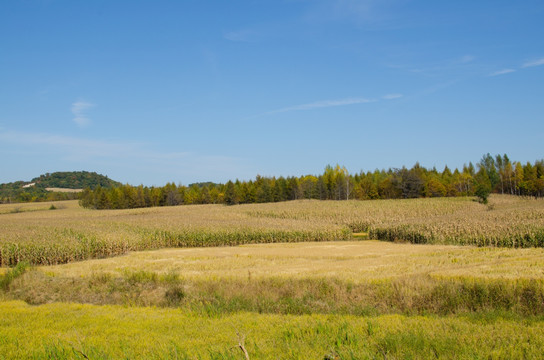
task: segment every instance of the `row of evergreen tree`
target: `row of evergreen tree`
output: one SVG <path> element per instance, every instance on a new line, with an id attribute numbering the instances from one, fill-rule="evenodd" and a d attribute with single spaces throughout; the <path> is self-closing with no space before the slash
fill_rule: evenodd
<path id="1" fill-rule="evenodd" d="M 203 183 L 186 186 L 170 183 L 162 187 L 151 187 L 124 185 L 109 189 L 99 187 L 94 190 L 87 189 L 81 194 L 80 203 L 84 207 L 98 209 L 118 209 L 189 204 L 241 204 L 275 202 L 300 199 L 339 200 L 356 199 L 387 199 L 456 196 L 477 196 L 484 201 L 490 192 L 527 196 L 544 197 L 544 160 L 524 164 L 513 162 L 505 155 L 492 156 L 486 153 L 476 167 L 471 163 L 453 171 L 446 166 L 441 172 L 434 169 L 427 169 L 416 163 L 411 169 L 403 168 L 349 174 L 345 167 L 326 166 L 323 174 L 317 176 L 309 175 L 298 177 L 265 177 L 257 176 L 255 180 L 245 181 L 230 181 L 225 184 Z"/>

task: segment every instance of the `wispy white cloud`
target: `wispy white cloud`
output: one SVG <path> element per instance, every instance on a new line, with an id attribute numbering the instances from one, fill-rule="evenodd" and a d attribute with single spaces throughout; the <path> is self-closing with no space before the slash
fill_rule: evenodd
<path id="1" fill-rule="evenodd" d="M 469 63 L 475 60 L 475 57 L 471 55 L 464 55 L 458 60 L 459 62 L 464 64 Z"/>
<path id="2" fill-rule="evenodd" d="M 15 131 L 0 132 L 0 139 L 5 142 L 20 146 L 31 147 L 37 146 L 40 149 L 57 150 L 75 158 L 104 157 L 112 156 L 117 157 L 127 156 L 136 152 L 139 144 L 123 143 L 117 143 L 99 140 L 93 140 L 82 138 L 59 135 L 43 133 L 34 133 Z"/>
<path id="3" fill-rule="evenodd" d="M 376 3 L 375 1 L 364 0 L 335 0 L 330 3 L 331 8 L 333 16 L 340 18 L 344 18 L 353 17 L 359 20 L 368 21 L 372 19 L 372 15 L 375 11 Z"/>
<path id="4" fill-rule="evenodd" d="M 522 68 L 524 68 L 538 66 L 544 65 L 544 58 L 541 58 L 539 59 L 527 62 L 525 62 L 522 66 Z"/>
<path id="5" fill-rule="evenodd" d="M 303 104 L 287 107 L 271 111 L 266 114 L 268 114 L 289 112 L 294 111 L 313 110 L 313 109 L 343 106 L 375 102 L 376 100 L 372 99 L 362 98 L 345 98 L 347 99 L 330 100 L 326 100 Z"/>
<path id="6" fill-rule="evenodd" d="M 492 77 L 494 76 L 497 76 L 506 74 L 516 72 L 516 70 L 514 69 L 504 69 L 497 71 L 490 74 L 488 75 Z"/>
<path id="7" fill-rule="evenodd" d="M 395 93 L 393 94 L 388 94 L 382 97 L 382 99 L 387 100 L 397 99 L 403 97 L 403 94 L 399 94 Z"/>
<path id="8" fill-rule="evenodd" d="M 398 28 L 399 24 L 398 18 L 392 10 L 393 2 L 380 0 L 317 0 L 310 2 L 304 17 L 307 22 L 317 24 L 329 22 L 348 22 L 360 26 L 375 28 L 392 28 Z"/>
<path id="9" fill-rule="evenodd" d="M 422 96 L 426 96 L 437 92 L 450 87 L 460 82 L 462 80 L 456 79 L 450 81 L 439 83 L 424 89 L 412 95 L 411 94 L 411 98 L 417 98 Z"/>
<path id="10" fill-rule="evenodd" d="M 227 32 L 223 33 L 223 37 L 227 40 L 235 42 L 255 42 L 257 39 L 257 34 L 255 31 L 247 29 L 243 29 L 245 30 L 240 30 Z"/>
<path id="11" fill-rule="evenodd" d="M 394 93 L 384 95 L 380 98 L 373 98 L 353 97 L 341 99 L 329 100 L 325 100 L 302 104 L 281 108 L 256 115 L 248 117 L 247 119 L 257 118 L 263 116 L 281 113 L 296 111 L 303 111 L 319 109 L 324 108 L 337 107 L 361 104 L 378 102 L 381 100 L 391 100 L 400 98 L 404 96 L 403 94 Z"/>
<path id="12" fill-rule="evenodd" d="M 58 152 L 64 153 L 67 159 L 78 160 L 93 158 L 104 158 L 119 159 L 134 158 L 153 161 L 182 159 L 190 156 L 190 152 L 159 152 L 147 149 L 146 144 L 133 142 L 116 142 L 59 135 L 43 133 L 31 133 L 15 131 L 8 131 L 4 132 L 0 132 L 0 140 L 18 145 L 29 146 L 41 146 Z"/>
<path id="13" fill-rule="evenodd" d="M 534 60 L 523 63 L 519 68 L 519 69 L 506 68 L 489 74 L 490 77 L 498 76 L 515 72 L 521 69 L 539 66 L 544 65 L 544 58 Z"/>
<path id="14" fill-rule="evenodd" d="M 387 67 L 395 69 L 403 69 L 412 73 L 421 74 L 425 76 L 435 76 L 438 74 L 466 72 L 469 71 L 475 67 L 474 61 L 478 58 L 467 53 L 466 55 L 432 61 L 427 61 L 423 63 L 415 65 L 405 64 L 388 64 Z"/>
<path id="15" fill-rule="evenodd" d="M 94 104 L 85 101 L 79 100 L 72 104 L 71 110 L 74 117 L 73 120 L 78 126 L 83 127 L 89 126 L 91 122 L 86 113 L 89 109 L 95 106 Z"/>
<path id="16" fill-rule="evenodd" d="M 223 180 L 243 176 L 249 176 L 253 174 L 247 167 L 247 160 L 223 155 L 201 154 L 190 151 L 157 151 L 152 144 L 131 142 L 100 140 L 44 133 L 38 133 L 15 131 L 5 131 L 0 129 L 0 144 L 9 144 L 12 154 L 25 154 L 21 156 L 45 156 L 59 166 L 67 168 L 71 166 L 90 168 L 100 167 L 110 169 L 107 175 L 116 176 L 121 180 L 128 173 L 139 174 L 138 178 L 130 180 L 136 183 L 144 181 L 160 185 L 165 181 L 193 181 L 207 179 Z"/>

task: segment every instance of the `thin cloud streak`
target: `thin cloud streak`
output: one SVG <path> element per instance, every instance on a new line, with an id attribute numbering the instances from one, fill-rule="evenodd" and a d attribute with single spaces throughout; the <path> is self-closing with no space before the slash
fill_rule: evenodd
<path id="1" fill-rule="evenodd" d="M 288 112 L 295 111 L 311 110 L 320 108 L 324 108 L 342 106 L 375 102 L 376 100 L 372 99 L 362 98 L 345 98 L 347 99 L 331 100 L 327 100 L 310 103 L 292 106 L 271 111 L 265 114 L 271 114 Z"/>
<path id="2" fill-rule="evenodd" d="M 405 64 L 407 65 L 399 64 L 390 64 L 386 66 L 395 69 L 405 69 L 409 72 L 429 76 L 449 72 L 457 72 L 461 71 L 466 72 L 466 70 L 475 67 L 474 63 L 477 58 L 472 55 L 469 54 L 458 57 L 429 62 L 426 64 L 415 65 Z"/>
<path id="3" fill-rule="evenodd" d="M 544 65 L 544 58 L 543 58 L 527 62 L 522 65 L 522 68 L 532 67 Z"/>
<path id="4" fill-rule="evenodd" d="M 200 154 L 189 151 L 183 152 L 163 152 L 150 149 L 151 144 L 107 141 L 43 133 L 31 133 L 16 131 L 0 131 L 0 143 L 11 144 L 13 149 L 24 149 L 25 153 L 29 154 L 35 153 L 46 154 L 57 163 L 63 163 L 82 165 L 93 167 L 97 166 L 115 169 L 109 171 L 114 173 L 123 169 L 129 169 L 139 171 L 147 175 L 151 173 L 156 177 L 174 176 L 176 181 L 191 179 L 200 181 L 204 178 L 221 179 L 226 176 L 233 177 L 250 174 L 245 164 L 247 160 L 226 155 Z M 156 183 L 155 180 L 148 183 Z"/>
<path id="5" fill-rule="evenodd" d="M 320 0 L 307 3 L 311 4 L 303 15 L 303 20 L 308 23 L 313 24 L 320 24 L 334 22 L 348 22 L 358 27 L 363 27 L 371 29 L 387 30 L 400 29 L 408 25 L 405 20 L 400 17 L 394 3 L 385 1 L 375 0 Z"/>
<path id="6" fill-rule="evenodd" d="M 135 153 L 137 149 L 137 144 L 123 143 L 115 143 L 98 140 L 92 140 L 81 138 L 58 135 L 41 133 L 28 133 L 16 131 L 8 131 L 6 132 L 0 132 L 0 139 L 6 142 L 27 147 L 36 146 L 44 146 L 54 150 L 65 151 L 72 156 L 77 157 L 115 157 L 119 158 Z"/>
<path id="7" fill-rule="evenodd" d="M 505 69 L 501 70 L 494 72 L 488 75 L 492 77 L 506 74 L 516 72 L 516 70 L 514 69 Z"/>
<path id="8" fill-rule="evenodd" d="M 388 94 L 384 96 L 383 95 L 382 99 L 387 100 L 397 99 L 403 97 L 403 94 Z"/>
<path id="9" fill-rule="evenodd" d="M 344 106 L 354 105 L 359 104 L 380 102 L 380 99 L 370 98 L 357 98 L 353 97 L 351 98 L 340 99 L 332 100 L 326 100 L 303 104 L 282 108 L 251 116 L 245 118 L 246 120 L 274 114 L 290 112 L 295 111 L 300 111 L 313 110 L 322 108 L 326 108 Z M 404 96 L 403 94 L 393 93 L 382 96 L 381 99 L 386 100 L 398 99 Z"/>
<path id="10" fill-rule="evenodd" d="M 466 56 L 462 56 L 459 60 L 459 62 L 464 64 L 469 63 L 475 60 L 475 57 L 471 55 L 464 55 Z"/>
<path id="11" fill-rule="evenodd" d="M 523 63 L 520 67 L 520 69 L 528 68 L 533 67 L 544 65 L 544 58 L 540 58 L 542 59 L 539 59 Z M 517 69 L 506 68 L 492 73 L 487 76 L 491 76 L 490 77 L 498 76 L 515 72 L 519 69 Z"/>
<path id="12" fill-rule="evenodd" d="M 233 31 L 227 32 L 223 34 L 223 38 L 230 41 L 235 42 L 255 42 L 256 40 L 256 35 L 257 35 L 254 31 L 250 30 L 239 30 L 237 31 Z"/>
<path id="13" fill-rule="evenodd" d="M 144 159 L 153 161 L 162 160 L 174 160 L 188 157 L 192 154 L 189 152 L 168 152 L 164 153 L 146 150 L 143 143 L 125 143 L 121 142 L 117 143 L 100 140 L 93 140 L 81 138 L 50 134 L 36 133 L 27 133 L 15 131 L 9 131 L 7 132 L 0 132 L 0 140 L 10 143 L 29 147 L 34 146 L 45 146 L 51 149 L 66 152 L 74 159 L 99 157 L 120 159 L 129 158 L 133 158 Z"/>
<path id="14" fill-rule="evenodd" d="M 95 106 L 94 104 L 80 100 L 73 103 L 71 109 L 71 111 L 74 116 L 73 121 L 80 127 L 85 127 L 91 124 L 91 120 L 87 117 L 86 112 L 89 109 Z"/>

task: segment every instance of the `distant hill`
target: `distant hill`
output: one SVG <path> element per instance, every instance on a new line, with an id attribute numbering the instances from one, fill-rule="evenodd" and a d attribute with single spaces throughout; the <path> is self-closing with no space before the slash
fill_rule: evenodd
<path id="1" fill-rule="evenodd" d="M 73 172 L 61 172 L 47 173 L 35 178 L 30 181 L 18 181 L 10 183 L 0 184 L 0 203 L 40 201 L 77 199 L 79 195 L 76 190 L 87 188 L 95 189 L 99 186 L 103 188 L 113 188 L 123 184 L 110 179 L 106 176 L 95 173 L 97 172 L 77 171 Z M 74 191 L 67 190 L 72 188 Z"/>
<path id="2" fill-rule="evenodd" d="M 209 187 L 214 187 L 220 185 L 220 184 L 212 182 L 198 182 L 196 183 L 192 183 L 188 185 L 188 187 L 197 186 L 198 188 Z"/>
<path id="3" fill-rule="evenodd" d="M 88 188 L 94 189 L 99 186 L 106 188 L 110 188 L 119 186 L 123 184 L 110 179 L 106 176 L 95 173 L 97 172 L 78 171 L 76 172 L 61 172 L 47 173 L 31 180 L 31 182 L 42 187 L 47 188 L 81 189 Z"/>

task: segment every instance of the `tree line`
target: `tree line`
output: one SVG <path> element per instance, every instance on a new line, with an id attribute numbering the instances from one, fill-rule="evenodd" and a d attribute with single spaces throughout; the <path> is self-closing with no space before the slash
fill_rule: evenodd
<path id="1" fill-rule="evenodd" d="M 390 199 L 432 197 L 477 196 L 485 202 L 488 194 L 492 192 L 506 194 L 540 197 L 544 196 L 544 160 L 523 164 L 509 160 L 507 155 L 498 155 L 494 157 L 486 153 L 476 166 L 471 163 L 453 171 L 446 166 L 441 172 L 435 168 L 427 169 L 417 163 L 411 168 L 380 170 L 350 174 L 344 166 L 327 166 L 321 175 L 309 175 L 297 177 L 267 177 L 257 176 L 254 180 L 244 181 L 229 181 L 225 184 L 201 183 L 188 186 L 169 183 L 162 187 L 153 187 L 124 185 L 108 189 L 99 187 L 93 190 L 87 188 L 80 195 L 80 203 L 83 207 L 97 209 L 116 209 L 197 204 L 225 204 L 230 205 L 241 204 L 275 202 L 302 199 L 337 200 L 360 199 Z"/>
<path id="2" fill-rule="evenodd" d="M 19 181 L 7 184 L 0 184 L 0 204 L 18 203 L 27 202 L 57 201 L 64 200 L 74 200 L 80 198 L 78 193 L 62 192 L 57 192 L 47 191 L 46 188 L 40 185 L 34 186 L 27 188 L 22 187 L 28 183 L 22 181 Z"/>

